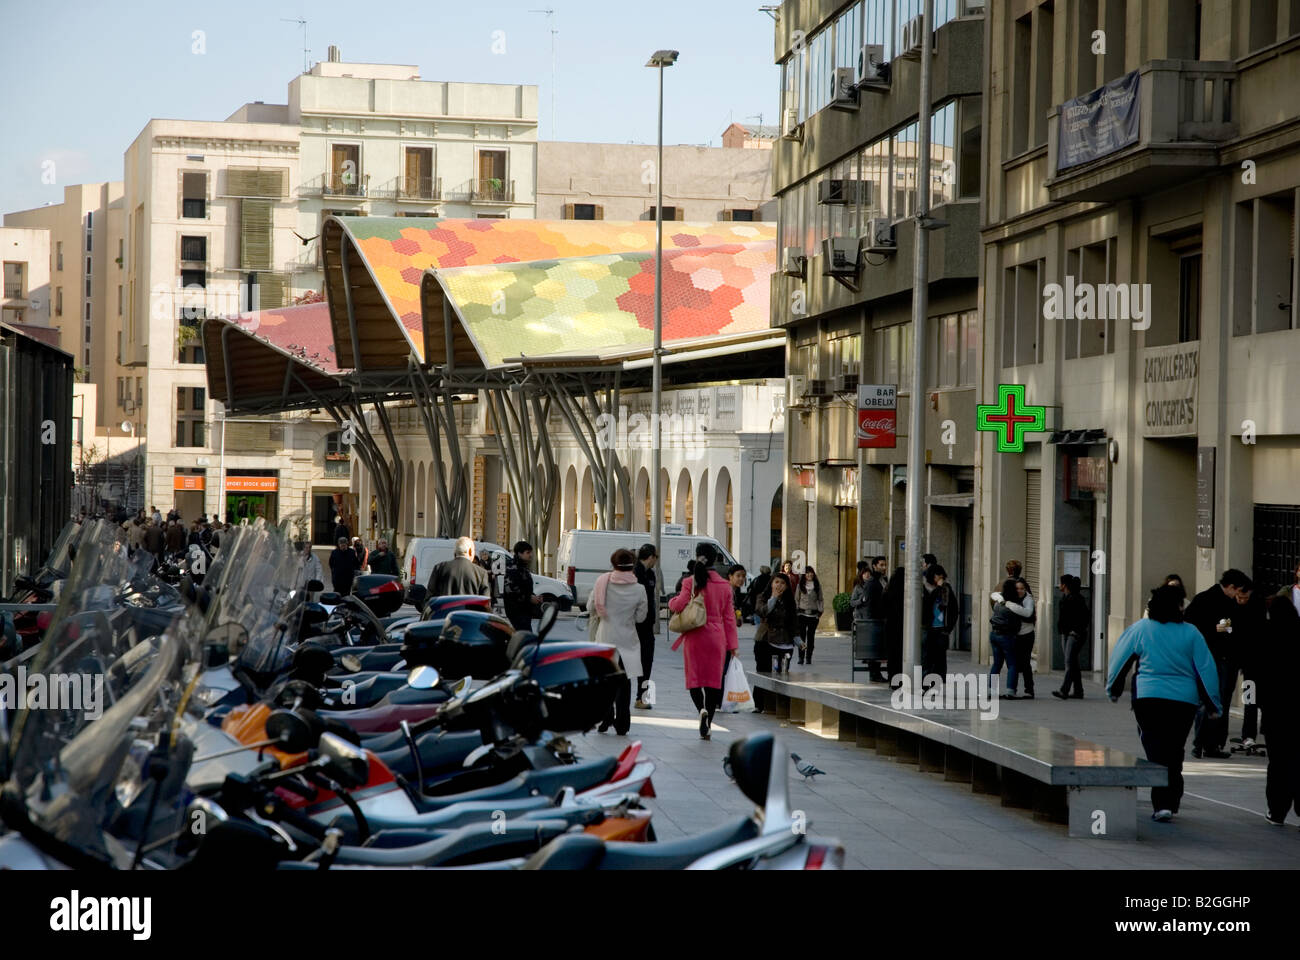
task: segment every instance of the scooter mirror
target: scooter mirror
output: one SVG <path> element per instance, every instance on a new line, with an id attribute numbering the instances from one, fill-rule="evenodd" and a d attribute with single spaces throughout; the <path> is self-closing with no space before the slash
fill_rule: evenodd
<path id="1" fill-rule="evenodd" d="M 423 690 L 431 689 L 438 685 L 440 678 L 437 669 L 429 665 L 420 665 L 413 668 L 408 675 L 408 684 L 411 688 Z"/>
<path id="2" fill-rule="evenodd" d="M 537 634 L 539 641 L 544 639 L 554 625 L 558 617 L 559 610 L 557 605 L 553 603 L 548 603 L 543 605 L 538 627 Z"/>
<path id="3" fill-rule="evenodd" d="M 265 726 L 268 739 L 276 740 L 275 747 L 290 753 L 300 753 L 310 748 L 314 740 L 312 726 L 301 714 L 285 709 L 277 709 L 268 716 Z"/>
<path id="4" fill-rule="evenodd" d="M 332 776 L 346 787 L 355 787 L 366 783 L 369 778 L 369 761 L 365 751 L 335 734 L 325 733 L 320 736 L 319 751 L 326 762 L 325 767 Z"/>

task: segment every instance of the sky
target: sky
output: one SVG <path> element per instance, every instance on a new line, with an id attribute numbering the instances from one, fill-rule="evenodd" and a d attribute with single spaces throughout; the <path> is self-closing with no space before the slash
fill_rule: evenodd
<path id="1" fill-rule="evenodd" d="M 122 154 L 151 118 L 223 120 L 246 101 L 286 102 L 288 82 L 303 69 L 303 28 L 295 20 L 305 19 L 309 62 L 325 59 L 328 44 L 340 46 L 343 61 L 417 64 L 422 79 L 537 84 L 541 139 L 655 143 L 658 82 L 645 62 L 657 48 L 680 50 L 679 63 L 665 71 L 664 142 L 720 145 L 721 133 L 731 121 L 775 123 L 780 73 L 772 61 L 774 25 L 757 0 L 500 0 L 363 3 L 350 0 L 237 0 L 208 3 L 0 0 L 0 88 L 6 91 L 0 147 L 0 213 L 62 201 L 64 185 L 122 179 Z M 547 19 L 555 28 L 555 80 L 552 84 L 552 39 Z M 554 17 L 531 11 L 551 7 Z"/>

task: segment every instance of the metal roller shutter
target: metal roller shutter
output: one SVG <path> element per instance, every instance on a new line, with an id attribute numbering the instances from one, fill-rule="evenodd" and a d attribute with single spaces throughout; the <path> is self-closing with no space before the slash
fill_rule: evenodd
<path id="1" fill-rule="evenodd" d="M 1040 551 L 1041 503 L 1041 469 L 1025 470 L 1026 485 L 1025 508 L 1025 555 L 1022 559 L 1023 575 L 1035 593 L 1041 593 L 1043 588 L 1040 584 L 1038 565 Z"/>

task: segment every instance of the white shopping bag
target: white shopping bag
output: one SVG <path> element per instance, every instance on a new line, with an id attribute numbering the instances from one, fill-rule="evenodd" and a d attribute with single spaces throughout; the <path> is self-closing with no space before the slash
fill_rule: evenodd
<path id="1" fill-rule="evenodd" d="M 744 669 L 738 657 L 733 656 L 730 661 L 724 682 L 723 696 L 720 711 L 726 713 L 751 712 L 755 710 L 752 693 L 747 680 Z"/>

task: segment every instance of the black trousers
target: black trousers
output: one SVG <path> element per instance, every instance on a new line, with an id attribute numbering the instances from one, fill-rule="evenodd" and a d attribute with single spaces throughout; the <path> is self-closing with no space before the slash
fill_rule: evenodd
<path id="1" fill-rule="evenodd" d="M 800 614 L 798 620 L 799 638 L 804 642 L 805 648 L 799 652 L 798 663 L 811 662 L 814 648 L 816 629 L 819 621 L 819 617 Z"/>
<path id="2" fill-rule="evenodd" d="M 614 699 L 613 708 L 612 724 L 616 732 L 621 735 L 627 733 L 630 727 L 631 687 L 631 679 L 625 676 L 619 683 Z"/>
<path id="3" fill-rule="evenodd" d="M 655 643 L 654 626 L 649 623 L 637 623 L 637 631 L 640 644 L 641 664 L 641 672 L 637 682 L 637 699 L 641 699 L 645 691 L 647 682 L 650 678 L 654 659 Z"/>
<path id="4" fill-rule="evenodd" d="M 721 705 L 722 693 L 721 687 L 696 687 L 688 690 L 696 710 L 706 709 L 711 722 L 717 709 Z"/>
<path id="5" fill-rule="evenodd" d="M 1084 638 L 1079 634 L 1073 632 L 1066 635 L 1063 639 L 1066 667 L 1064 680 L 1060 691 L 1067 696 L 1073 695 L 1082 696 L 1083 692 L 1080 662 L 1080 656 L 1083 648 Z"/>
<path id="6" fill-rule="evenodd" d="M 1222 708 L 1220 716 L 1214 720 L 1206 719 L 1206 711 L 1203 705 L 1196 715 L 1194 745 L 1203 749 L 1222 749 L 1228 740 L 1229 728 L 1229 712 L 1232 696 L 1235 690 L 1239 668 L 1237 664 L 1229 660 L 1216 658 L 1215 664 L 1219 681 L 1219 695 Z"/>
<path id="7" fill-rule="evenodd" d="M 923 679 L 931 674 L 937 674 L 942 677 L 947 674 L 947 655 L 949 639 L 948 634 L 943 631 L 927 628 L 924 636 L 922 648 L 922 673 Z"/>
<path id="8" fill-rule="evenodd" d="M 506 605 L 505 610 L 506 616 L 510 621 L 515 630 L 532 631 L 532 606 L 528 605 Z"/>
<path id="9" fill-rule="evenodd" d="M 1017 634 L 1013 642 L 1013 652 L 1015 657 L 1017 670 L 1023 680 L 1025 694 L 1030 695 L 1034 694 L 1035 690 L 1031 664 L 1031 657 L 1035 639 L 1035 632 L 1024 634 Z"/>
<path id="10" fill-rule="evenodd" d="M 1184 788 L 1182 770 L 1186 741 L 1197 712 L 1197 704 L 1158 698 L 1141 698 L 1133 700 L 1133 709 L 1137 720 L 1140 738 L 1149 761 L 1166 766 L 1169 770 L 1168 787 L 1153 787 L 1151 793 L 1152 808 L 1156 811 L 1166 809 L 1177 813 Z"/>
<path id="11" fill-rule="evenodd" d="M 1275 819 L 1281 819 L 1292 810 L 1300 816 L 1300 716 L 1269 718 L 1266 713 L 1265 740 L 1268 758 L 1266 782 L 1266 798 L 1269 814 Z"/>

